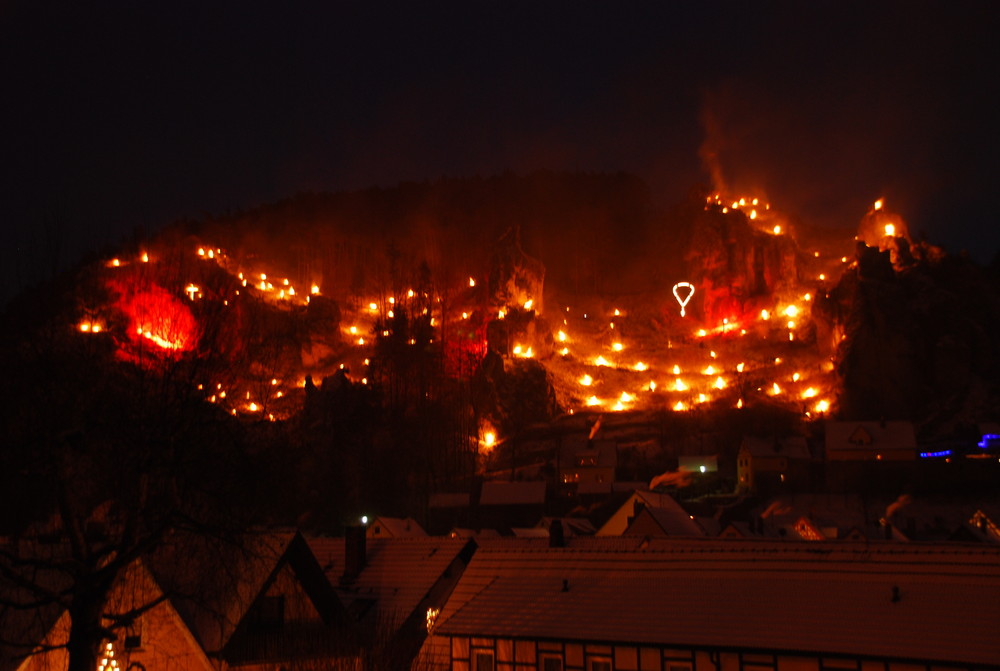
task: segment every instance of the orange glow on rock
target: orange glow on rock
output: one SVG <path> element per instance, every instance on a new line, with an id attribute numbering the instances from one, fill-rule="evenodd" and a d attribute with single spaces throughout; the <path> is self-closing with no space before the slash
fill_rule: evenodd
<path id="1" fill-rule="evenodd" d="M 197 323 L 189 308 L 178 298 L 159 286 L 154 284 L 143 288 L 137 288 L 116 282 L 115 287 L 120 293 L 117 308 L 129 318 L 130 326 L 127 332 L 135 342 L 146 341 L 152 343 L 165 353 L 175 355 L 192 350 L 196 347 L 199 335 Z"/>

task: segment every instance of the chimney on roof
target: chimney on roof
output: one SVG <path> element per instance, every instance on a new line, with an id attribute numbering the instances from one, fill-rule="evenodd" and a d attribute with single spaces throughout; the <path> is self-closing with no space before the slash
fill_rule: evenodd
<path id="1" fill-rule="evenodd" d="M 565 547 L 565 532 L 561 520 L 557 519 L 553 519 L 550 526 L 549 533 L 549 547 L 554 548 L 558 548 Z"/>
<path id="2" fill-rule="evenodd" d="M 360 525 L 358 526 L 348 526 L 345 530 L 345 549 L 344 572 L 341 578 L 341 583 L 349 583 L 356 579 L 366 564 L 366 526 Z"/>

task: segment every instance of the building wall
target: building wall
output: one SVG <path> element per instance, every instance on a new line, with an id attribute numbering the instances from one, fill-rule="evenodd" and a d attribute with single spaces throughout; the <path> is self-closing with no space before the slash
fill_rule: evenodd
<path id="1" fill-rule="evenodd" d="M 957 671 L 970 669 L 968 665 L 935 665 L 802 654 L 763 653 L 748 651 L 715 651 L 657 646 L 602 644 L 571 641 L 525 640 L 484 637 L 446 636 L 430 636 L 414 664 L 411 671 Z"/>
<path id="2" fill-rule="evenodd" d="M 212 666 L 192 635 L 169 602 L 163 601 L 141 615 L 133 627 L 117 631 L 118 639 L 112 643 L 118 671 L 138 670 L 155 671 L 214 671 Z M 163 594 L 140 563 L 130 565 L 112 593 L 107 611 L 122 613 L 152 602 Z M 65 649 L 59 648 L 28 657 L 17 671 L 66 671 L 69 660 Z M 49 646 L 61 645 L 68 641 L 70 625 L 69 613 L 64 613 L 43 642 Z"/>

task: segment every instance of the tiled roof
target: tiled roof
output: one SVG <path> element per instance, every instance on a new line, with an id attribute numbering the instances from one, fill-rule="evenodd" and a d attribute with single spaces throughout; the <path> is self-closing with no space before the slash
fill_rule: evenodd
<path id="1" fill-rule="evenodd" d="M 648 535 L 661 536 L 706 536 L 704 529 L 693 520 L 690 515 L 678 506 L 674 508 L 644 507 L 622 534 L 626 535 L 647 535 L 647 531 L 653 528 L 656 532 Z"/>
<path id="2" fill-rule="evenodd" d="M 296 537 L 294 532 L 247 533 L 237 544 L 215 541 L 209 538 L 191 538 L 182 543 L 167 543 L 150 559 L 156 578 L 172 596 L 171 600 L 184 621 L 208 654 L 220 653 L 230 639 Z"/>
<path id="3" fill-rule="evenodd" d="M 462 538 L 435 537 L 367 539 L 366 544 L 366 564 L 360 574 L 347 585 L 341 585 L 341 577 L 344 572 L 344 538 L 311 538 L 308 542 L 329 580 L 335 587 L 342 602 L 350 609 L 352 602 L 360 599 L 375 600 L 374 610 L 382 617 L 392 619 L 397 627 L 407 618 L 435 585 L 458 555 L 472 541 Z"/>
<path id="4" fill-rule="evenodd" d="M 404 518 L 396 518 L 379 516 L 374 519 L 372 523 L 368 525 L 367 534 L 368 538 L 381 537 L 395 538 L 410 537 L 423 537 L 428 536 L 426 532 L 417 521 L 410 517 Z"/>
<path id="5" fill-rule="evenodd" d="M 597 536 L 620 535 L 627 529 L 631 519 L 635 517 L 636 503 L 640 503 L 646 508 L 659 508 L 669 512 L 662 514 L 672 516 L 677 520 L 687 520 L 678 522 L 685 530 L 680 532 L 675 525 L 673 533 L 699 536 L 704 535 L 703 530 L 692 522 L 689 515 L 670 495 L 646 490 L 638 490 L 631 495 L 596 533 Z"/>
<path id="6" fill-rule="evenodd" d="M 737 539 L 725 540 L 644 541 L 633 549 L 610 549 L 598 539 L 574 539 L 566 548 L 552 549 L 542 545 L 486 544 L 478 550 L 439 618 L 435 634 L 470 635 L 657 644 L 695 647 L 801 651 L 901 659 L 954 661 L 966 664 L 995 664 L 1000 658 L 1000 639 L 983 629 L 1000 619 L 1000 548 L 985 546 L 826 542 L 800 543 Z"/>

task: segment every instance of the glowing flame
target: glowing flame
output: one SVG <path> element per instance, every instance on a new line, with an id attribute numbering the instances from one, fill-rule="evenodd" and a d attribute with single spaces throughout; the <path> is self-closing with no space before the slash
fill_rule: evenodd
<path id="1" fill-rule="evenodd" d="M 776 235 L 780 235 L 782 232 L 782 227 L 779 225 L 775 225 L 773 229 L 773 233 Z"/>
<path id="2" fill-rule="evenodd" d="M 612 350 L 616 352 L 621 352 L 623 349 L 623 344 L 619 342 L 616 342 L 612 344 Z"/>
<path id="3" fill-rule="evenodd" d="M 681 370 L 679 366 L 675 364 L 673 367 L 672 372 L 675 375 L 679 375 L 681 374 Z"/>
<path id="4" fill-rule="evenodd" d="M 567 340 L 567 335 L 564 331 L 560 330 L 557 334 L 557 339 L 561 342 L 566 342 Z"/>
<path id="5" fill-rule="evenodd" d="M 877 211 L 882 209 L 884 203 L 883 199 L 879 199 L 874 202 L 873 209 Z"/>
<path id="6" fill-rule="evenodd" d="M 687 406 L 683 402 L 679 401 L 673 406 L 673 411 L 683 411 L 687 410 Z"/>
<path id="7" fill-rule="evenodd" d="M 598 356 L 594 361 L 594 365 L 601 366 L 610 366 L 611 364 L 602 356 Z"/>
<path id="8" fill-rule="evenodd" d="M 812 398 L 816 396 L 818 392 L 815 388 L 810 387 L 802 392 L 802 398 L 807 399 Z"/>
<path id="9" fill-rule="evenodd" d="M 889 223 L 885 225 L 884 229 L 886 237 L 892 237 L 896 235 L 896 230 L 894 224 Z"/>
<path id="10" fill-rule="evenodd" d="M 702 371 L 704 375 L 714 375 L 716 371 L 714 367 L 710 365 L 709 365 Z"/>
<path id="11" fill-rule="evenodd" d="M 586 405 L 589 406 L 595 406 L 600 404 L 600 403 L 599 399 L 595 396 L 590 396 L 586 401 Z"/>
<path id="12" fill-rule="evenodd" d="M 720 376 L 721 377 L 717 377 L 715 383 L 714 382 L 714 387 L 721 390 L 725 388 L 726 387 L 726 383 L 724 379 Z"/>
<path id="13" fill-rule="evenodd" d="M 635 397 L 627 392 L 623 391 L 621 395 L 619 400 L 623 403 L 627 403 L 633 401 Z"/>
<path id="14" fill-rule="evenodd" d="M 426 612 L 426 629 L 428 633 L 431 633 L 437 618 L 441 610 L 437 608 L 428 608 Z"/>
<path id="15" fill-rule="evenodd" d="M 768 310 L 764 309 L 762 309 L 760 315 L 761 319 L 766 321 L 770 319 L 770 314 Z"/>
<path id="16" fill-rule="evenodd" d="M 784 312 L 787 317 L 793 318 L 797 316 L 799 310 L 797 306 L 793 305 L 788 305 Z"/>
<path id="17" fill-rule="evenodd" d="M 778 385 L 776 381 L 772 386 L 772 394 L 775 395 L 779 395 L 783 392 L 782 391 L 779 385 Z"/>
<path id="18" fill-rule="evenodd" d="M 816 412 L 824 413 L 828 411 L 830 406 L 829 407 L 829 402 L 825 400 L 821 400 L 816 404 L 815 408 Z"/>
<path id="19" fill-rule="evenodd" d="M 468 281 L 468 284 L 470 288 L 474 287 L 476 286 L 476 282 L 474 278 L 470 277 Z"/>
<path id="20" fill-rule="evenodd" d="M 688 390 L 688 386 L 684 384 L 684 382 L 680 378 L 676 378 L 674 387 L 676 391 L 684 391 Z"/>
<path id="21" fill-rule="evenodd" d="M 524 309 L 527 310 L 531 310 L 533 306 L 533 299 L 528 299 L 523 305 Z"/>
<path id="22" fill-rule="evenodd" d="M 633 369 L 639 372 L 647 371 L 648 367 L 645 363 L 640 361 L 636 363 L 633 367 Z"/>
<path id="23" fill-rule="evenodd" d="M 740 373 L 744 372 L 745 366 L 746 365 L 742 362 L 737 364 L 736 369 L 737 372 Z"/>
<path id="24" fill-rule="evenodd" d="M 584 374 L 579 380 L 579 384 L 583 386 L 589 386 L 593 383 L 593 379 L 589 374 Z"/>
<path id="25" fill-rule="evenodd" d="M 197 324 L 189 309 L 178 299 L 160 287 L 153 285 L 147 289 L 136 291 L 126 289 L 118 302 L 118 306 L 131 320 L 131 332 L 135 337 L 145 339 L 165 350 L 179 353 L 193 349 L 197 340 Z"/>

